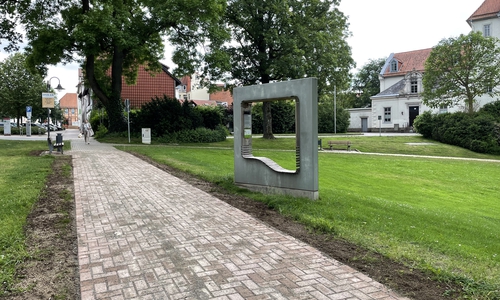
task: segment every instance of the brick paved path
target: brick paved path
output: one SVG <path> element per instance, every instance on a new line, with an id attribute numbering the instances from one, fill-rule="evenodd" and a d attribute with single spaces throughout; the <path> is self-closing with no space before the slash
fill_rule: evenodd
<path id="1" fill-rule="evenodd" d="M 133 156 L 92 140 L 90 145 L 85 145 L 81 139 L 73 139 L 70 153 L 73 157 L 81 291 L 82 299 L 322 299 L 400 299 L 381 284 L 358 272 L 324 255 L 314 248 L 278 231 L 179 179 L 148 164 Z"/>

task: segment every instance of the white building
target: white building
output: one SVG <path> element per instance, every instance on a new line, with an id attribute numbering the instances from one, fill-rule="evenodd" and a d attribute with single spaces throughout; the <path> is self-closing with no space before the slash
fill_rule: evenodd
<path id="1" fill-rule="evenodd" d="M 442 112 L 454 112 L 463 110 L 463 107 L 444 107 L 440 109 L 432 109 L 423 104 L 421 96 L 423 87 L 422 80 L 424 73 L 424 64 L 433 49 L 424 49 L 390 54 L 379 74 L 380 86 L 380 93 L 371 97 L 372 103 L 371 108 L 363 108 L 349 109 L 350 115 L 350 123 L 349 130 L 365 132 L 370 131 L 411 131 L 415 118 L 421 113 L 429 110 L 435 113 Z M 472 30 L 482 32 L 484 36 L 492 36 L 500 38 L 500 0 L 485 0 L 481 6 L 472 14 L 467 21 Z M 496 100 L 485 94 L 476 99 L 478 107 Z"/>

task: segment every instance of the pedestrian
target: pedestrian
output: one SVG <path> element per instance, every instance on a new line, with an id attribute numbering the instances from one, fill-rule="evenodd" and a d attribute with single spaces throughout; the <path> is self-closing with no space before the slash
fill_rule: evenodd
<path id="1" fill-rule="evenodd" d="M 90 123 L 86 120 L 83 126 L 84 135 L 84 139 L 86 144 L 90 144 L 90 138 L 93 134 L 93 131 Z"/>

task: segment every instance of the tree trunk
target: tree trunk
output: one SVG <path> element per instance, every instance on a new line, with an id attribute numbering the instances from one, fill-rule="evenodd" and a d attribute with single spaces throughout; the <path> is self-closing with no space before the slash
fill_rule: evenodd
<path id="1" fill-rule="evenodd" d="M 263 105 L 263 138 L 266 139 L 275 139 L 272 129 L 272 119 L 271 106 L 271 102 L 264 102 Z M 266 74 L 262 76 L 262 84 L 265 84 L 269 83 L 269 76 Z"/>
<path id="2" fill-rule="evenodd" d="M 104 107 L 107 113 L 109 121 L 109 126 L 108 130 L 111 132 L 119 132 L 125 130 L 126 125 L 121 102 L 121 95 L 122 83 L 121 78 L 122 76 L 124 52 L 115 49 L 112 66 L 112 94 L 109 96 L 104 93 L 97 81 L 94 74 L 95 68 L 95 57 L 89 54 L 86 58 L 86 76 L 93 91 L 95 96 L 96 96 Z"/>

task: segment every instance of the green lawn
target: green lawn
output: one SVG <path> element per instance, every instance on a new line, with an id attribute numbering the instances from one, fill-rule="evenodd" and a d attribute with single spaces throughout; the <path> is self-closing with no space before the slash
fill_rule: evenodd
<path id="1" fill-rule="evenodd" d="M 33 205 L 39 197 L 41 191 L 45 185 L 46 176 L 51 172 L 52 156 L 30 156 L 30 151 L 35 150 L 44 150 L 47 146 L 46 141 L 18 141 L 0 140 L 0 164 L 1 168 L 0 177 L 0 282 L 2 286 L 0 290 L 0 297 L 5 292 L 4 288 L 8 288 L 14 279 L 14 274 L 16 266 L 25 259 L 28 254 L 25 249 L 23 227 L 25 224 L 27 215 L 29 214 Z"/>
<path id="2" fill-rule="evenodd" d="M 462 283 L 473 299 L 499 299 L 500 291 L 500 157 L 474 153 L 460 148 L 425 140 L 420 137 L 356 137 L 349 137 L 356 149 L 377 153 L 420 154 L 434 156 L 444 156 L 499 159 L 499 162 L 457 160 L 438 158 L 427 158 L 338 153 L 319 151 L 319 187 L 320 199 L 316 201 L 277 196 L 268 196 L 241 191 L 233 186 L 233 161 L 232 140 L 211 145 L 207 148 L 192 145 L 174 146 L 153 146 L 117 147 L 148 155 L 157 161 L 198 175 L 236 192 L 244 193 L 256 199 L 267 203 L 284 214 L 292 216 L 314 229 L 330 233 L 371 249 L 416 268 L 431 272 L 439 279 Z M 294 169 L 294 140 L 284 138 L 271 141 L 253 139 L 254 154 L 271 158 L 286 168 Z M 409 143 L 430 142 L 434 145 L 409 145 Z"/>

